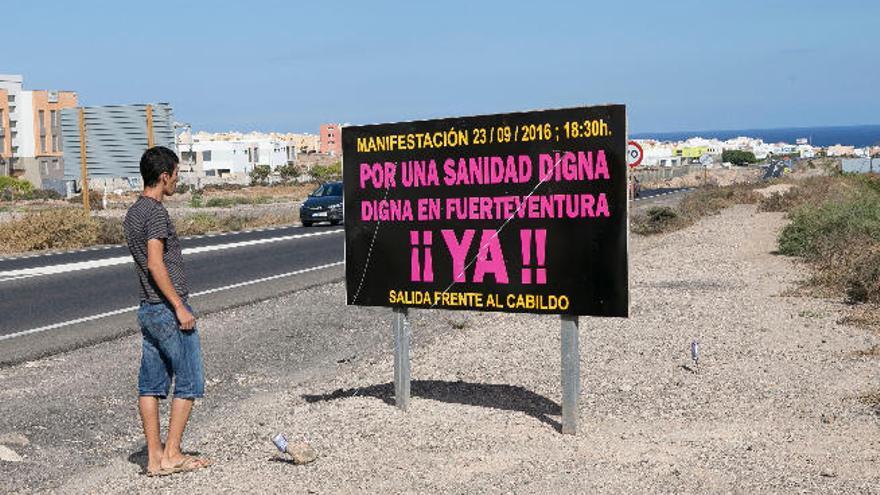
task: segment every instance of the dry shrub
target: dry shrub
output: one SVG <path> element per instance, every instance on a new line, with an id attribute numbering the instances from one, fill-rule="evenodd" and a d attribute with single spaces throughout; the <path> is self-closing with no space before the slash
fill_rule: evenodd
<path id="1" fill-rule="evenodd" d="M 854 186 L 849 181 L 838 176 L 816 176 L 799 180 L 791 189 L 784 193 L 774 192 L 768 197 L 761 199 L 759 203 L 759 211 L 772 212 L 790 212 L 801 206 L 809 204 L 819 204 L 834 198 L 853 192 Z"/>
<path id="2" fill-rule="evenodd" d="M 815 287 L 828 290 L 837 295 L 844 295 L 849 303 L 880 303 L 880 179 L 868 176 L 838 176 L 833 178 L 810 181 L 801 190 L 805 196 L 801 204 L 793 208 L 790 213 L 791 222 L 781 232 L 778 242 L 780 253 L 804 258 L 814 269 L 814 275 L 810 283 Z"/>
<path id="3" fill-rule="evenodd" d="M 699 189 L 686 196 L 681 202 L 677 208 L 663 207 L 656 207 L 649 209 L 645 215 L 636 215 L 632 218 L 631 229 L 635 234 L 648 235 L 678 230 L 693 224 L 704 216 L 716 214 L 723 209 L 736 204 L 753 204 L 759 201 L 761 195 L 754 191 L 754 184 L 744 183 L 740 183 L 727 186 L 720 186 L 710 185 Z"/>
<path id="4" fill-rule="evenodd" d="M 875 415 L 880 416 L 880 391 L 873 391 L 875 392 L 870 392 L 859 397 L 859 400 L 873 411 Z"/>
<path id="5" fill-rule="evenodd" d="M 838 323 L 843 324 L 869 328 L 880 331 L 880 305 L 865 304 L 863 305 L 855 306 L 842 317 Z"/>
<path id="6" fill-rule="evenodd" d="M 179 235 L 184 236 L 201 235 L 209 233 L 237 231 L 261 228 L 270 226 L 289 225 L 295 221 L 294 211 L 287 213 L 274 213 L 249 216 L 245 215 L 219 215 L 208 213 L 197 213 L 178 220 L 176 225 Z"/>
<path id="7" fill-rule="evenodd" d="M 98 236 L 96 242 L 99 244 L 123 244 L 126 242 L 124 234 L 123 222 L 121 218 L 112 218 L 96 217 L 98 224 Z"/>
<path id="8" fill-rule="evenodd" d="M 786 212 L 790 210 L 801 203 L 803 195 L 798 189 L 795 188 L 787 192 L 773 192 L 767 197 L 761 199 L 759 203 L 758 210 L 764 212 Z"/>
<path id="9" fill-rule="evenodd" d="M 89 195 L 90 209 L 95 210 L 103 210 L 103 195 L 101 192 L 94 190 L 90 190 Z M 82 205 L 83 199 L 81 193 L 68 199 L 69 203 L 77 205 Z"/>
<path id="10" fill-rule="evenodd" d="M 53 208 L 28 213 L 23 217 L 19 219 L 0 224 L 0 252 L 7 253 L 52 249 L 72 249 L 93 245 L 98 237 L 99 226 L 98 222 L 79 209 L 65 208 Z"/>
<path id="11" fill-rule="evenodd" d="M 642 235 L 648 235 L 677 230 L 685 227 L 689 224 L 687 219 L 681 216 L 672 208 L 664 206 L 650 208 L 645 215 L 637 215 L 632 218 L 631 225 L 632 232 Z"/>

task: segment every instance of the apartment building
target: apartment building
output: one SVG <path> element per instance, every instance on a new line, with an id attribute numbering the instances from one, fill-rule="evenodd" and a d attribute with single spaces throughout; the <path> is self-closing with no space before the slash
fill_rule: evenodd
<path id="1" fill-rule="evenodd" d="M 185 172 L 188 166 L 192 166 L 192 172 L 198 177 L 243 177 L 250 173 L 256 165 L 267 165 L 273 169 L 289 163 L 295 163 L 299 144 L 292 136 L 273 133 L 214 133 L 198 132 L 191 137 L 187 132 L 178 136 L 177 142 Z"/>
<path id="2" fill-rule="evenodd" d="M 321 124 L 319 133 L 320 145 L 319 153 L 337 156 L 342 155 L 341 130 L 342 124 L 335 124 L 330 123 L 326 124 Z"/>
<path id="3" fill-rule="evenodd" d="M 23 85 L 23 76 L 0 74 L 0 161 L 2 165 L 0 173 L 26 179 L 36 187 L 43 187 L 45 182 L 63 180 L 64 171 L 61 132 L 61 109 L 77 106 L 77 94 L 71 91 L 37 90 L 24 90 Z"/>

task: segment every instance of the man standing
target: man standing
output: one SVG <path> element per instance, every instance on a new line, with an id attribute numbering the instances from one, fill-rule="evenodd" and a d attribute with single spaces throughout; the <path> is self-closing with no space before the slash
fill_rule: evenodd
<path id="1" fill-rule="evenodd" d="M 207 460 L 184 455 L 181 449 L 182 438 L 195 398 L 202 398 L 204 391 L 204 375 L 199 337 L 191 307 L 187 303 L 188 289 L 180 243 L 174 225 L 163 203 L 164 197 L 173 195 L 177 184 L 179 160 L 174 152 L 164 147 L 152 147 L 141 156 L 140 167 L 144 188 L 143 193 L 129 209 L 124 220 L 124 231 L 129 249 L 134 259 L 140 285 L 140 304 L 138 318 L 143 338 L 142 356 L 138 380 L 139 408 L 148 450 L 147 476 L 165 475 L 202 468 L 210 464 Z M 163 448 L 160 435 L 159 400 L 167 397 L 173 378 L 174 392 L 166 441 Z"/>

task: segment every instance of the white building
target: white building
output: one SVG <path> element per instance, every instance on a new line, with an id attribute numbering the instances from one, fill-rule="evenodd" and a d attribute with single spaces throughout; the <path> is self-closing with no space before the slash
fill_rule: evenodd
<path id="1" fill-rule="evenodd" d="M 671 167 L 681 165 L 681 157 L 677 157 L 674 152 L 675 146 L 666 142 L 661 142 L 653 140 L 635 140 L 643 147 L 644 156 L 641 165 L 645 167 Z"/>
<path id="2" fill-rule="evenodd" d="M 216 177 L 239 176 L 246 176 L 258 165 L 267 165 L 273 169 L 291 163 L 295 163 L 298 143 L 294 140 L 280 139 L 274 134 L 251 133 L 247 134 L 233 133 L 210 133 L 200 132 L 191 137 L 187 132 L 178 136 L 178 145 L 184 167 L 192 163 L 192 171 L 198 176 Z"/>

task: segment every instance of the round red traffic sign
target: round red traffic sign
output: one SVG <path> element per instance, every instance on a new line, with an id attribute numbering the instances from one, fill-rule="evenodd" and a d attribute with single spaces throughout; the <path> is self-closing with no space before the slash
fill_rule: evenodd
<path id="1" fill-rule="evenodd" d="M 637 166 L 642 162 L 644 154 L 643 148 L 635 141 L 629 141 L 627 145 L 626 153 L 627 163 L 629 167 L 633 168 Z"/>

